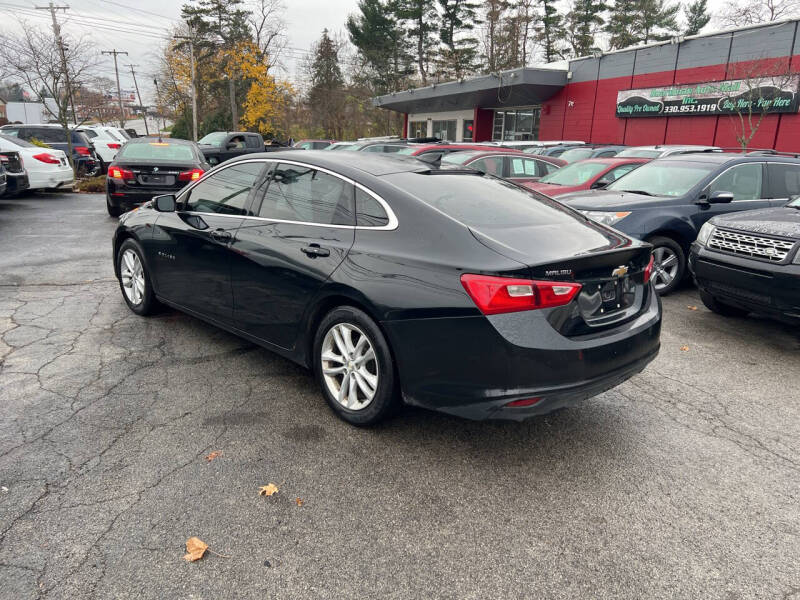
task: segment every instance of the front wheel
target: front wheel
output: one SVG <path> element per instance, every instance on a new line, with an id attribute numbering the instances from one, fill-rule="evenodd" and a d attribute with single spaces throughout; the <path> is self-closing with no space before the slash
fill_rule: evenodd
<path id="1" fill-rule="evenodd" d="M 323 318 L 317 330 L 313 345 L 315 374 L 324 396 L 329 405 L 339 417 L 353 425 L 364 426 L 375 424 L 388 416 L 398 404 L 393 358 L 383 333 L 369 316 L 358 308 L 345 306 L 334 309 Z"/>
<path id="2" fill-rule="evenodd" d="M 128 306 L 134 313 L 144 316 L 154 313 L 157 303 L 143 257 L 143 251 L 136 241 L 129 238 L 122 243 L 117 255 L 117 268 L 119 275 L 120 288 L 124 299 Z"/>
<path id="3" fill-rule="evenodd" d="M 683 279 L 686 271 L 686 259 L 684 251 L 678 243 L 670 238 L 657 236 L 646 241 L 653 245 L 653 270 L 651 279 L 658 294 L 664 296 L 674 291 Z"/>

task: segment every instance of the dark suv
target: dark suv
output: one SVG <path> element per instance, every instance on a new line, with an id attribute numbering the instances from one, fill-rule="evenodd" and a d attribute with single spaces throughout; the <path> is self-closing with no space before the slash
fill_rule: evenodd
<path id="1" fill-rule="evenodd" d="M 653 281 L 658 292 L 663 295 L 674 290 L 686 274 L 688 250 L 703 224 L 714 216 L 740 211 L 784 205 L 792 193 L 781 174 L 787 165 L 800 166 L 800 160 L 776 155 L 753 155 L 726 153 L 710 153 L 673 156 L 656 160 L 642 166 L 617 180 L 605 189 L 562 195 L 559 200 L 583 212 L 589 217 L 654 245 L 654 264 Z"/>
<path id="2" fill-rule="evenodd" d="M 65 153 L 69 152 L 67 139 L 63 128 L 56 124 L 11 124 L 0 127 L 0 133 L 22 139 L 29 142 L 35 139 L 46 144 L 52 148 L 64 151 Z M 101 163 L 89 138 L 82 131 L 70 130 L 73 149 L 73 162 L 76 174 L 81 175 L 93 175 L 99 173 Z"/>

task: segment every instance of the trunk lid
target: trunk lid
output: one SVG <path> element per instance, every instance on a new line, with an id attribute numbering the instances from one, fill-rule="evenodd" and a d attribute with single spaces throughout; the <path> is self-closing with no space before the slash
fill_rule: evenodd
<path id="1" fill-rule="evenodd" d="M 118 167 L 129 170 L 134 174 L 135 180 L 125 182 L 130 186 L 146 188 L 181 188 L 188 182 L 177 179 L 180 173 L 192 170 L 193 166 L 185 163 L 153 161 L 120 160 L 113 163 Z"/>

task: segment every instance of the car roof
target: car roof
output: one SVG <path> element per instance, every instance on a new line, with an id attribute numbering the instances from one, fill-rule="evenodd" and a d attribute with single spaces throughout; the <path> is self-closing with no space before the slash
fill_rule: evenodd
<path id="1" fill-rule="evenodd" d="M 591 158 L 575 162 L 570 164 L 596 163 L 609 165 L 634 164 L 638 163 L 641 164 L 652 161 L 654 159 L 639 157 L 600 157 L 596 158 Z"/>
<path id="2" fill-rule="evenodd" d="M 416 153 L 432 150 L 449 149 L 458 149 L 461 151 L 475 151 L 507 154 L 511 153 L 514 154 L 518 153 L 521 154 L 523 152 L 510 148 L 486 146 L 468 143 L 429 143 L 427 144 L 409 144 L 409 148 L 413 148 L 415 154 Z"/>
<path id="3" fill-rule="evenodd" d="M 142 137 L 132 138 L 126 142 L 130 144 L 143 143 L 157 143 L 168 144 L 185 145 L 194 146 L 195 142 L 178 138 L 159 138 L 143 136 Z"/>
<path id="4" fill-rule="evenodd" d="M 399 156 L 395 154 L 373 153 L 339 153 L 322 150 L 307 150 L 302 152 L 294 151 L 280 151 L 265 153 L 252 153 L 233 159 L 225 161 L 224 165 L 230 165 L 237 162 L 259 158 L 274 160 L 282 160 L 306 163 L 313 166 L 330 169 L 344 176 L 357 177 L 364 174 L 378 176 L 401 172 L 422 172 L 431 170 L 432 166 L 409 156 Z"/>
<path id="5" fill-rule="evenodd" d="M 702 149 L 717 148 L 716 146 L 708 145 L 701 145 L 664 144 L 660 145 L 651 145 L 633 146 L 626 148 L 629 150 L 656 150 L 654 151 L 663 150 L 686 149 Z"/>
<path id="6" fill-rule="evenodd" d="M 770 162 L 784 162 L 792 164 L 800 164 L 800 159 L 788 156 L 765 154 L 745 154 L 733 152 L 715 152 L 713 153 L 692 153 L 672 155 L 655 159 L 656 161 L 685 162 L 698 162 L 716 164 L 725 164 L 733 162 L 765 162 L 766 159 Z"/>

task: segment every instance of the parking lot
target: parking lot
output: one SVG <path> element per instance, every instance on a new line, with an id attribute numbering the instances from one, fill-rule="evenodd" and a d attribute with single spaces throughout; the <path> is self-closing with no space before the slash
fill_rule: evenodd
<path id="1" fill-rule="evenodd" d="M 294 364 L 172 309 L 146 320 L 131 313 L 123 302 L 112 269 L 110 238 L 116 222 L 107 216 L 103 195 L 57 194 L 0 201 L 0 598 L 577 598 L 800 598 L 800 330 L 760 318 L 725 319 L 707 311 L 690 285 L 665 298 L 661 353 L 654 363 L 624 385 L 568 410 L 525 423 L 471 422 L 411 408 L 376 429 L 356 429 L 337 419 L 324 403 L 310 374 Z M 184 562 L 185 542 L 191 535 L 203 539 L 213 551 L 197 562 Z M 258 488 L 272 482 L 280 489 L 273 497 L 259 496 Z"/>

